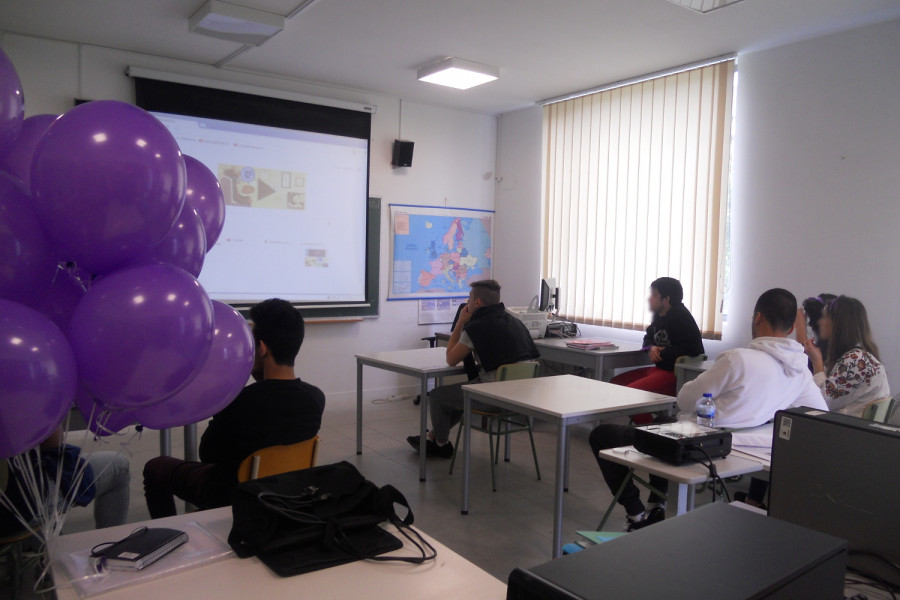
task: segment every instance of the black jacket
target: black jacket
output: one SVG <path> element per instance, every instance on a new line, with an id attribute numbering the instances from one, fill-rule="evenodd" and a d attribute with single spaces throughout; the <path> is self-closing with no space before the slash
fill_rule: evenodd
<path id="1" fill-rule="evenodd" d="M 669 371 L 674 371 L 675 360 L 681 356 L 694 356 L 705 353 L 700 331 L 692 315 L 683 304 L 672 305 L 665 316 L 656 315 L 648 329 L 643 341 L 644 347 L 655 346 L 663 347 L 661 361 L 655 365 L 660 368 Z"/>
<path id="2" fill-rule="evenodd" d="M 253 452 L 271 446 L 297 443 L 314 437 L 318 433 L 325 404 L 325 396 L 319 388 L 299 380 L 277 380 L 269 379 L 254 383 L 244 388 L 234 401 L 213 417 L 200 441 L 199 455 L 202 462 L 217 463 L 212 475 L 215 482 L 225 485 L 236 485 L 238 465 Z"/>
<path id="3" fill-rule="evenodd" d="M 502 365 L 537 359 L 540 355 L 528 330 L 520 320 L 508 314 L 503 303 L 478 308 L 463 328 L 472 341 L 476 353 L 483 369 L 487 372 L 493 371 Z"/>

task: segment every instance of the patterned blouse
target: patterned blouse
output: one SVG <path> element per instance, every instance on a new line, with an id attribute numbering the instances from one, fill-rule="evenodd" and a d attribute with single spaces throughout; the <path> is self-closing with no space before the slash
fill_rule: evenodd
<path id="1" fill-rule="evenodd" d="M 822 392 L 830 410 L 861 417 L 866 403 L 890 397 L 890 391 L 884 367 L 875 357 L 866 351 L 857 347 L 846 352 L 836 362 L 826 377 L 824 372 L 816 373 L 814 377 Z"/>

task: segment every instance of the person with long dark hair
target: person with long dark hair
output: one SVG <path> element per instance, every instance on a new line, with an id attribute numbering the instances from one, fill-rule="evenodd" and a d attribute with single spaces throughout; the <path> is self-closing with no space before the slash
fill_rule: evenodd
<path id="1" fill-rule="evenodd" d="M 817 345 L 811 341 L 807 341 L 805 349 L 813 366 L 814 378 L 821 390 L 830 410 L 861 417 L 865 406 L 870 402 L 890 397 L 890 390 L 884 366 L 880 361 L 878 348 L 873 339 L 865 307 L 859 300 L 843 295 L 834 299 L 827 304 L 818 322 L 820 338 L 828 342 L 827 351 L 824 355 Z"/>

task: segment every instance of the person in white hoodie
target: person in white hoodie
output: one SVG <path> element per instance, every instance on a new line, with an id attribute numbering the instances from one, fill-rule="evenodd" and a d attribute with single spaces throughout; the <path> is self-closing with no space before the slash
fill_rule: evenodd
<path id="1" fill-rule="evenodd" d="M 748 347 L 729 350 L 720 354 L 711 368 L 692 381 L 684 385 L 678 394 L 677 405 L 683 411 L 694 412 L 698 400 L 706 393 L 712 394 L 716 404 L 715 426 L 722 428 L 752 428 L 773 420 L 776 411 L 801 406 L 828 411 L 828 407 L 809 369 L 804 346 L 787 337 L 794 329 L 797 311 L 796 298 L 787 290 L 776 288 L 764 292 L 758 300 L 754 312 L 751 329 L 753 339 Z M 734 498 L 762 508 L 768 481 L 752 478 L 749 493 L 738 492 Z"/>
<path id="2" fill-rule="evenodd" d="M 748 347 L 729 350 L 720 354 L 711 368 L 692 381 L 685 384 L 678 393 L 677 404 L 682 411 L 695 412 L 697 401 L 706 393 L 712 394 L 716 404 L 716 428 L 746 428 L 759 426 L 773 419 L 776 411 L 793 407 L 804 406 L 828 411 L 828 407 L 807 366 L 807 356 L 802 345 L 786 337 L 793 331 L 797 310 L 796 298 L 787 290 L 776 288 L 767 291 L 760 296 L 755 306 L 751 329 L 753 339 Z"/>

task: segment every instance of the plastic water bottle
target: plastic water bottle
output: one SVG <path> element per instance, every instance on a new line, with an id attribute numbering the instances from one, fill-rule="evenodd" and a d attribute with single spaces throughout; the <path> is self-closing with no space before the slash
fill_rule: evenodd
<path id="1" fill-rule="evenodd" d="M 711 393 L 704 393 L 702 398 L 697 403 L 697 424 L 708 427 L 715 427 L 716 405 Z"/>

